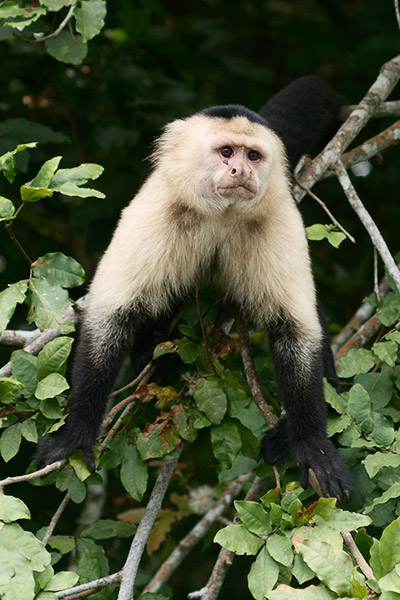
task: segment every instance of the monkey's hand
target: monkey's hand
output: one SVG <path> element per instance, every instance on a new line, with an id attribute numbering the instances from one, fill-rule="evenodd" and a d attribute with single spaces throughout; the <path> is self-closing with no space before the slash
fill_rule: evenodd
<path id="1" fill-rule="evenodd" d="M 318 436 L 304 440 L 290 440 L 290 437 L 286 420 L 282 420 L 273 428 L 267 432 L 263 440 L 261 452 L 266 464 L 273 464 L 280 461 L 289 454 L 294 458 L 298 465 L 301 485 L 306 488 L 308 483 L 309 469 L 312 469 L 319 483 L 323 497 L 336 497 L 340 502 L 349 498 L 349 480 L 347 470 L 330 440 L 323 435 Z"/>
<path id="2" fill-rule="evenodd" d="M 67 457 L 67 455 L 80 448 L 83 452 L 86 463 L 91 472 L 95 471 L 95 462 L 92 449 L 95 440 L 88 436 L 87 428 L 77 423 L 73 423 L 67 418 L 65 425 L 56 432 L 46 435 L 41 441 L 36 452 L 35 457 L 38 467 L 42 467 Z"/>

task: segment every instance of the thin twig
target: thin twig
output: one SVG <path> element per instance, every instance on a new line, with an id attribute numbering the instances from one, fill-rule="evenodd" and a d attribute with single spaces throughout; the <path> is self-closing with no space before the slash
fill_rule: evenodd
<path id="1" fill-rule="evenodd" d="M 69 598 L 67 599 L 72 600 L 75 598 L 80 598 L 88 595 L 87 592 L 90 591 L 90 595 L 114 583 L 118 583 L 121 580 L 122 570 L 111 575 L 106 576 L 90 582 L 86 583 L 64 590 L 58 592 L 54 592 L 57 598 Z"/>
<path id="2" fill-rule="evenodd" d="M 400 272 L 378 228 L 359 198 L 341 161 L 340 160 L 335 163 L 334 169 L 341 185 L 352 207 L 367 230 L 373 244 L 377 249 L 389 273 L 393 279 L 399 292 L 400 290 Z"/>
<path id="3" fill-rule="evenodd" d="M 69 493 L 67 492 L 64 497 L 59 506 L 57 510 L 53 516 L 47 529 L 42 541 L 45 546 L 46 546 L 57 524 L 70 499 Z"/>
<path id="4" fill-rule="evenodd" d="M 251 353 L 249 335 L 245 319 L 243 313 L 239 307 L 236 312 L 236 325 L 238 333 L 241 354 L 246 376 L 253 398 L 265 421 L 271 428 L 278 422 L 270 409 L 264 398 L 261 386 L 257 377 L 253 360 Z"/>
<path id="5" fill-rule="evenodd" d="M 379 293 L 378 276 L 378 259 L 377 250 L 375 246 L 374 247 L 374 293 L 377 304 L 379 307 L 380 301 Z"/>
<path id="6" fill-rule="evenodd" d="M 344 233 L 349 240 L 355 244 L 356 242 L 353 236 L 343 227 L 341 225 L 336 219 L 322 200 L 310 190 L 305 188 L 297 178 L 296 181 L 307 193 L 311 197 L 317 202 L 318 202 L 323 209 L 327 214 L 332 221 L 333 224 Z"/>
<path id="7" fill-rule="evenodd" d="M 72 18 L 76 3 L 74 3 L 69 9 L 66 16 L 54 32 L 46 36 L 37 37 L 35 40 L 25 38 L 22 36 L 14 32 L 14 36 L 17 37 L 23 41 L 31 44 L 40 43 L 46 40 L 57 36 L 66 26 Z"/>
<path id="8" fill-rule="evenodd" d="M 377 333 L 382 326 L 375 313 L 364 323 L 361 326 L 336 352 L 335 361 L 337 362 L 339 358 L 345 355 L 351 349 L 364 347 L 369 340 Z"/>
<path id="9" fill-rule="evenodd" d="M 345 531 L 341 533 L 342 537 L 348 549 L 359 567 L 364 575 L 366 579 L 376 579 L 371 568 L 365 560 L 363 556 L 354 541 L 352 536 L 350 532 Z"/>
<path id="10" fill-rule="evenodd" d="M 394 0 L 395 11 L 397 22 L 400 29 L 400 15 L 399 0 Z"/>
<path id="11" fill-rule="evenodd" d="M 218 558 L 208 581 L 205 587 L 188 595 L 189 599 L 201 598 L 204 600 L 216 600 L 223 584 L 227 573 L 233 561 L 235 556 L 234 552 L 222 548 L 219 553 Z M 250 501 L 259 500 L 260 496 L 262 495 L 261 486 L 265 485 L 265 480 L 257 477 L 256 478 L 245 497 L 245 501 Z M 236 524 L 239 520 L 239 516 L 236 514 L 234 521 Z"/>
<path id="12" fill-rule="evenodd" d="M 11 221 L 5 225 L 5 227 L 10 238 L 23 256 L 25 258 L 29 265 L 31 265 L 33 261 L 32 260 L 22 246 L 16 237 L 14 233 L 12 228 L 13 224 L 14 221 Z"/>
<path id="13" fill-rule="evenodd" d="M 112 392 L 109 396 L 109 398 L 112 398 L 124 392 L 129 390 L 137 385 L 151 368 L 153 366 L 153 362 L 149 361 L 142 370 L 137 376 L 137 377 L 128 384 L 119 389 Z M 113 408 L 115 408 L 120 405 L 117 405 Z M 109 415 L 110 415 L 112 411 L 110 411 Z"/>
<path id="14" fill-rule="evenodd" d="M 159 569 L 150 582 L 143 591 L 142 596 L 146 593 L 157 593 L 165 582 L 169 579 L 192 549 L 206 534 L 212 525 L 225 511 L 229 506 L 234 498 L 238 495 L 246 483 L 254 476 L 250 473 L 239 477 L 229 485 L 217 502 L 213 506 L 180 542 Z"/>
<path id="15" fill-rule="evenodd" d="M 400 101 L 391 101 L 387 102 L 382 102 L 377 108 L 371 116 L 371 117 L 375 118 L 390 117 L 396 117 L 400 116 Z M 357 107 L 357 105 L 347 105 L 343 106 L 340 112 L 340 118 L 345 121 L 350 115 Z M 394 1 L 398 3 L 398 0 Z"/>
<path id="16" fill-rule="evenodd" d="M 165 462 L 161 468 L 154 486 L 144 514 L 140 522 L 135 535 L 126 561 L 122 571 L 121 584 L 118 596 L 118 600 L 132 600 L 136 575 L 141 558 L 147 541 L 156 518 L 159 512 L 172 475 L 178 462 L 178 457 Z"/>
<path id="17" fill-rule="evenodd" d="M 32 479 L 46 475 L 53 471 L 58 469 L 66 463 L 66 459 L 61 459 L 34 472 L 23 475 L 12 477 L 8 477 L 0 482 L 0 493 L 3 493 L 3 487 L 10 484 L 28 481 Z"/>

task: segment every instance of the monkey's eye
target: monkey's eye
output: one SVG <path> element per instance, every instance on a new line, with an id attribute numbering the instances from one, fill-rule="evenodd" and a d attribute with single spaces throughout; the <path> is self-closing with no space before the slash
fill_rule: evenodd
<path id="1" fill-rule="evenodd" d="M 248 152 L 248 156 L 249 160 L 254 161 L 256 161 L 260 159 L 260 154 L 258 151 L 252 150 Z"/>
<path id="2" fill-rule="evenodd" d="M 228 146 L 220 148 L 220 153 L 224 158 L 228 158 L 232 156 L 234 153 L 234 152 L 232 148 Z"/>

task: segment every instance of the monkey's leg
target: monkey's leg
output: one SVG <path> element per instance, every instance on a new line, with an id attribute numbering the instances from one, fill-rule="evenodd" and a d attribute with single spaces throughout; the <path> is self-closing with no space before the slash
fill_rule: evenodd
<path id="1" fill-rule="evenodd" d="M 348 480 L 346 468 L 341 461 L 335 448 L 326 435 L 326 408 L 323 391 L 323 372 L 322 343 L 317 341 L 312 342 L 299 332 L 294 324 L 285 321 L 271 328 L 270 334 L 272 350 L 280 393 L 286 416 L 278 425 L 267 432 L 263 441 L 262 450 L 263 457 L 268 464 L 276 462 L 289 453 L 293 456 L 299 466 L 301 484 L 306 487 L 308 480 L 308 469 L 313 469 L 324 496 L 334 496 L 340 500 L 348 496 Z"/>
<path id="2" fill-rule="evenodd" d="M 113 315 L 110 316 L 107 326 L 98 325 L 98 330 L 86 323 L 83 324 L 74 360 L 72 379 L 72 390 L 70 398 L 70 413 L 66 420 L 65 425 L 56 432 L 46 435 L 40 443 L 36 456 L 38 465 L 45 465 L 65 457 L 74 450 L 82 449 L 87 463 L 90 469 L 94 470 L 95 466 L 92 450 L 106 407 L 108 395 L 111 391 L 128 348 L 128 330 L 132 331 L 132 325 L 124 327 L 119 320 L 113 325 Z"/>

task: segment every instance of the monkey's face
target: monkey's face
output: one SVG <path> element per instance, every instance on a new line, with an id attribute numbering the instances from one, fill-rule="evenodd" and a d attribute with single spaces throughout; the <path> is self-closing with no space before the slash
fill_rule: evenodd
<path id="1" fill-rule="evenodd" d="M 269 131 L 264 127 L 252 124 L 242 116 L 228 121 L 216 119 L 207 139 L 202 145 L 203 158 L 200 162 L 201 168 L 196 169 L 196 187 L 201 197 L 220 209 L 235 207 L 240 210 L 248 210 L 259 203 L 266 191 L 274 155 L 274 148 L 269 139 Z"/>
<path id="2" fill-rule="evenodd" d="M 244 116 L 239 116 L 228 119 L 222 118 L 215 118 L 197 114 L 185 120 L 177 120 L 168 125 L 162 137 L 158 140 L 154 158 L 167 183 L 173 197 L 177 197 L 189 204 L 196 210 L 205 214 L 220 214 L 228 210 L 249 212 L 258 206 L 271 188 L 271 182 L 278 177 L 270 177 L 277 165 L 285 163 L 282 143 L 272 131 L 263 125 L 251 122 Z"/>

